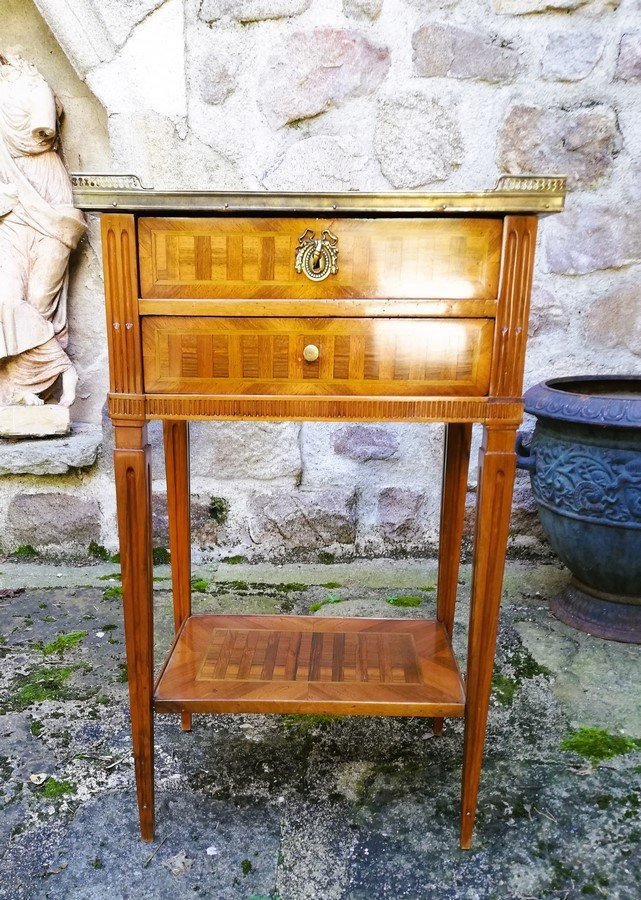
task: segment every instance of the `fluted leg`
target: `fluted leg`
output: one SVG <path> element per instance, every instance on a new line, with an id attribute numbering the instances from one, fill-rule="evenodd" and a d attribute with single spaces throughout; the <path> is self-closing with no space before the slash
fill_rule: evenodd
<path id="1" fill-rule="evenodd" d="M 115 429 L 115 442 L 114 460 L 121 561 L 125 633 L 132 734 L 141 835 L 146 842 L 154 839 L 154 777 L 153 766 L 154 746 L 153 723 L 153 584 L 150 451 L 145 425 L 118 425 Z"/>
<path id="2" fill-rule="evenodd" d="M 479 475 L 466 680 L 466 701 L 460 844 L 462 849 L 469 849 L 472 840 L 485 737 L 503 578 L 503 570 L 507 545 L 515 469 L 515 427 L 486 427 L 479 462 Z"/>

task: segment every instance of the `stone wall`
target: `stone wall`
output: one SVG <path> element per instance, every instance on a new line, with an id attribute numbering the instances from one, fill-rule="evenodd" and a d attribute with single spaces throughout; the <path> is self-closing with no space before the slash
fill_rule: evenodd
<path id="1" fill-rule="evenodd" d="M 136 172 L 146 184 L 164 188 L 313 190 L 480 189 L 490 187 L 501 172 L 565 172 L 572 190 L 565 214 L 542 222 L 526 383 L 561 374 L 638 371 L 641 348 L 641 223 L 635 207 L 641 196 L 641 3 L 635 0 L 203 0 L 36 0 L 37 11 L 28 0 L 0 0 L 3 51 L 23 53 L 38 65 L 62 97 L 67 113 L 63 135 L 69 168 Z M 194 516 L 196 543 L 210 554 L 255 556 L 286 554 L 431 552 L 436 535 L 440 472 L 439 427 L 293 424 L 196 425 L 193 436 Z M 27 543 L 56 552 L 82 551 L 91 540 L 115 548 L 114 506 L 109 455 L 111 434 L 105 423 L 101 452 L 93 466 L 83 457 L 64 474 L 2 476 L 0 483 L 0 530 L 5 551 Z M 102 423 L 106 373 L 97 227 L 94 221 L 72 267 L 71 347 L 81 373 L 80 400 L 72 411 L 76 422 Z M 542 550 L 525 480 L 517 488 L 513 543 L 521 553 Z M 157 543 L 166 543 L 160 438 L 154 427 Z"/>

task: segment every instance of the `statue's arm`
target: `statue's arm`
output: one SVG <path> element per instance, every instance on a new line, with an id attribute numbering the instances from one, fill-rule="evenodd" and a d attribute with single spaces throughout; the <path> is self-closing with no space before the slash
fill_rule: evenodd
<path id="1" fill-rule="evenodd" d="M 18 199 L 16 186 L 14 185 L 0 182 L 0 217 L 9 214 L 16 204 Z"/>

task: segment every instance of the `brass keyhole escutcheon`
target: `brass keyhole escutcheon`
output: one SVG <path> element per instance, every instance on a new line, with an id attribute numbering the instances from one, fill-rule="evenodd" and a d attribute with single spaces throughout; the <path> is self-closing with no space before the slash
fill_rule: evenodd
<path id="1" fill-rule="evenodd" d="M 328 230 L 323 230 L 320 240 L 316 238 L 312 229 L 306 229 L 304 233 L 300 236 L 295 258 L 295 271 L 304 274 L 312 281 L 322 281 L 331 274 L 336 274 L 338 270 L 338 237 Z"/>
<path id="2" fill-rule="evenodd" d="M 310 344 L 305 346 L 303 350 L 303 355 L 304 359 L 308 362 L 313 362 L 317 360 L 319 356 L 320 352 L 318 347 L 314 344 Z"/>

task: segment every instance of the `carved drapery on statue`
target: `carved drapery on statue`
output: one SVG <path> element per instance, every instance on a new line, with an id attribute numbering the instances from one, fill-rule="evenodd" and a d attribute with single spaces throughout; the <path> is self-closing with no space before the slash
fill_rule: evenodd
<path id="1" fill-rule="evenodd" d="M 70 180 L 57 150 L 58 128 L 61 105 L 35 67 L 18 58 L 8 60 L 0 55 L 0 403 L 37 405 L 62 374 L 61 405 L 68 406 L 75 400 L 76 372 L 65 351 L 67 344 L 67 293 L 69 256 L 86 229 L 83 214 L 74 208 Z"/>

